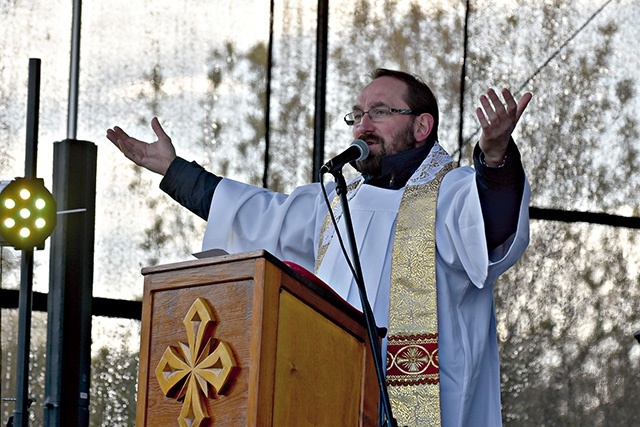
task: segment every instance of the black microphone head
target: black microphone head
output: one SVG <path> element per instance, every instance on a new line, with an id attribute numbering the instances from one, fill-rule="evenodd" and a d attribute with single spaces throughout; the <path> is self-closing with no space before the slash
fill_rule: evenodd
<path id="1" fill-rule="evenodd" d="M 341 169 L 347 163 L 363 160 L 367 158 L 370 152 L 369 146 L 364 140 L 356 139 L 351 143 L 347 149 L 330 160 L 320 168 L 320 173 L 333 173 Z"/>
<path id="2" fill-rule="evenodd" d="M 361 154 L 355 161 L 360 161 L 365 159 L 369 156 L 370 152 L 370 150 L 368 144 L 364 141 L 360 139 L 355 139 L 350 145 L 350 146 L 354 146 L 358 148 L 360 150 Z"/>

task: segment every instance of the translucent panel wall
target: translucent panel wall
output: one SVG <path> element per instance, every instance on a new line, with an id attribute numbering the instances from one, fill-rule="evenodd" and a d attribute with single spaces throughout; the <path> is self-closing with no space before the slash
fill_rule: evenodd
<path id="1" fill-rule="evenodd" d="M 98 167 L 94 296 L 139 300 L 142 293 L 141 267 L 187 259 L 198 250 L 206 222 L 180 207 L 157 188 L 161 177 L 132 165 L 103 137 L 107 128 L 117 125 L 144 141 L 156 139 L 148 123 L 157 115 L 183 158 L 193 160 L 220 175 L 261 185 L 265 177 L 269 188 L 286 192 L 311 180 L 314 120 L 317 18 L 317 1 L 276 0 L 271 34 L 269 1 L 141 0 L 86 1 L 83 7 L 77 138 L 98 143 Z M 433 89 L 440 103 L 440 142 L 463 165 L 469 164 L 471 151 L 481 134 L 475 112 L 479 96 L 489 88 L 508 87 L 519 96 L 530 90 L 535 96 L 514 134 L 533 190 L 532 205 L 536 208 L 639 217 L 640 83 L 640 48 L 636 30 L 640 22 L 640 5 L 634 0 L 396 1 L 330 1 L 326 111 L 325 159 L 348 146 L 353 136 L 342 120 L 375 67 L 399 68 L 421 76 Z M 531 244 L 524 258 L 496 284 L 497 318 L 501 349 L 504 419 L 506 425 L 630 425 L 639 390 L 640 347 L 631 334 L 640 328 L 640 282 L 638 229 L 532 219 Z M 23 175 L 28 58 L 42 58 L 39 173 L 50 186 L 52 143 L 66 138 L 71 16 L 70 1 L 14 0 L 0 4 L 0 180 Z M 92 424 L 132 425 L 138 322 L 94 317 L 94 375 Z M 9 360 L 16 326 L 9 311 L 2 310 L 3 379 L 12 377 Z M 19 252 L 3 249 L 2 288 L 19 288 Z M 47 292 L 48 250 L 36 252 L 35 290 Z M 34 333 L 34 354 L 45 346 Z"/>

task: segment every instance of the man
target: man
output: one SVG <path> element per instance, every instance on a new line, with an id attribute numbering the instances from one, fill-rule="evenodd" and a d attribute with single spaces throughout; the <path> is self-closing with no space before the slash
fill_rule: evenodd
<path id="1" fill-rule="evenodd" d="M 345 121 L 353 127 L 353 137 L 366 141 L 372 154 L 356 165 L 363 174 L 349 185 L 348 197 L 367 292 L 378 326 L 389 328 L 383 351 L 387 356 L 387 377 L 394 415 L 400 425 L 501 426 L 499 367 L 492 285 L 496 278 L 518 260 L 528 243 L 528 202 L 530 190 L 511 134 L 532 97 L 527 93 L 517 103 L 509 91 L 503 90 L 504 104 L 493 90 L 482 96 L 476 113 L 483 131 L 474 153 L 475 168 L 453 168 L 451 158 L 436 141 L 439 118 L 437 103 L 429 87 L 412 75 L 380 68 L 373 73 L 371 82 L 360 93 Z M 198 215 L 209 220 L 202 249 L 220 248 L 233 252 L 264 248 L 283 260 L 292 261 L 310 269 L 355 307 L 360 308 L 358 289 L 342 253 L 317 183 L 299 187 L 288 196 L 216 176 L 177 157 L 171 141 L 154 117 L 152 127 L 159 139 L 151 145 L 130 137 L 119 127 L 107 131 L 107 137 L 132 161 L 164 176 L 161 188 Z M 339 230 L 344 231 L 340 205 L 333 204 Z"/>

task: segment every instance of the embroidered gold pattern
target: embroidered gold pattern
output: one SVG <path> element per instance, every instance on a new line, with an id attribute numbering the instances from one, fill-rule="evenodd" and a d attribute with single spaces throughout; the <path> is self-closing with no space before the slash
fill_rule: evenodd
<path id="1" fill-rule="evenodd" d="M 392 386 L 401 385 L 437 384 L 439 380 L 438 339 L 438 334 L 428 334 L 426 335 L 414 335 L 403 337 L 394 337 L 389 339 L 387 346 L 387 383 Z"/>
<path id="2" fill-rule="evenodd" d="M 436 207 L 439 185 L 444 177 L 453 167 L 450 158 L 431 156 L 425 161 L 426 167 L 421 167 L 411 179 L 404 192 L 397 219 L 392 256 L 388 350 L 387 356 L 389 393 L 392 403 L 393 414 L 399 425 L 422 426 L 439 426 L 441 421 L 439 397 L 439 363 L 437 349 L 437 299 L 435 269 L 435 223 Z"/>
<path id="3" fill-rule="evenodd" d="M 318 246 L 318 251 L 314 268 L 314 272 L 317 273 L 335 232 L 335 228 L 328 213 L 323 223 Z M 347 200 L 351 200 L 356 194 L 361 185 L 364 181 L 362 177 L 359 177 L 347 185 Z M 331 210 L 338 224 L 343 214 L 339 196 L 336 195 L 331 203 Z"/>

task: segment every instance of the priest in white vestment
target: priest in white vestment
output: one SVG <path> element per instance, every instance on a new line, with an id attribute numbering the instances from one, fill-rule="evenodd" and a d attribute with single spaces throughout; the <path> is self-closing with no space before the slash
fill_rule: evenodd
<path id="1" fill-rule="evenodd" d="M 520 258 L 529 241 L 528 206 L 530 191 L 511 133 L 531 98 L 527 93 L 517 104 L 508 90 L 503 91 L 504 104 L 492 89 L 483 97 L 477 115 L 484 131 L 474 153 L 475 167 L 452 168 L 452 159 L 437 142 L 438 110 L 430 89 L 425 102 L 411 97 L 427 86 L 412 76 L 388 70 L 377 70 L 371 83 L 362 90 L 346 120 L 353 128 L 353 136 L 368 142 L 373 157 L 356 165 L 364 174 L 349 185 L 348 200 L 367 293 L 378 327 L 390 327 L 396 304 L 391 304 L 392 271 L 398 267 L 396 260 L 406 255 L 417 259 L 416 265 L 434 265 L 435 292 L 432 296 L 437 314 L 437 352 L 439 371 L 435 409 L 442 426 L 501 426 L 499 359 L 493 295 L 493 282 Z M 233 253 L 263 248 L 282 260 L 294 262 L 315 273 L 353 306 L 361 308 L 358 289 L 327 216 L 328 209 L 319 183 L 302 186 L 285 195 L 213 175 L 177 157 L 169 138 L 154 118 L 152 125 L 159 139 L 150 145 L 130 137 L 118 127 L 108 131 L 107 137 L 133 161 L 165 176 L 161 185 L 174 198 L 208 220 L 202 250 L 219 248 Z M 424 249 L 409 232 L 409 245 L 395 245 L 399 218 L 410 227 L 433 220 L 435 251 Z M 399 423 L 420 423 L 422 408 L 413 409 L 398 403 Z M 420 197 L 426 187 L 433 191 L 433 207 L 426 196 L 423 210 L 416 211 L 406 199 Z M 184 189 L 209 188 L 194 202 Z M 341 208 L 333 206 L 338 218 L 338 231 L 346 237 Z M 335 196 L 333 182 L 324 184 L 331 202 Z M 420 108 L 420 102 L 433 103 L 431 107 Z"/>

